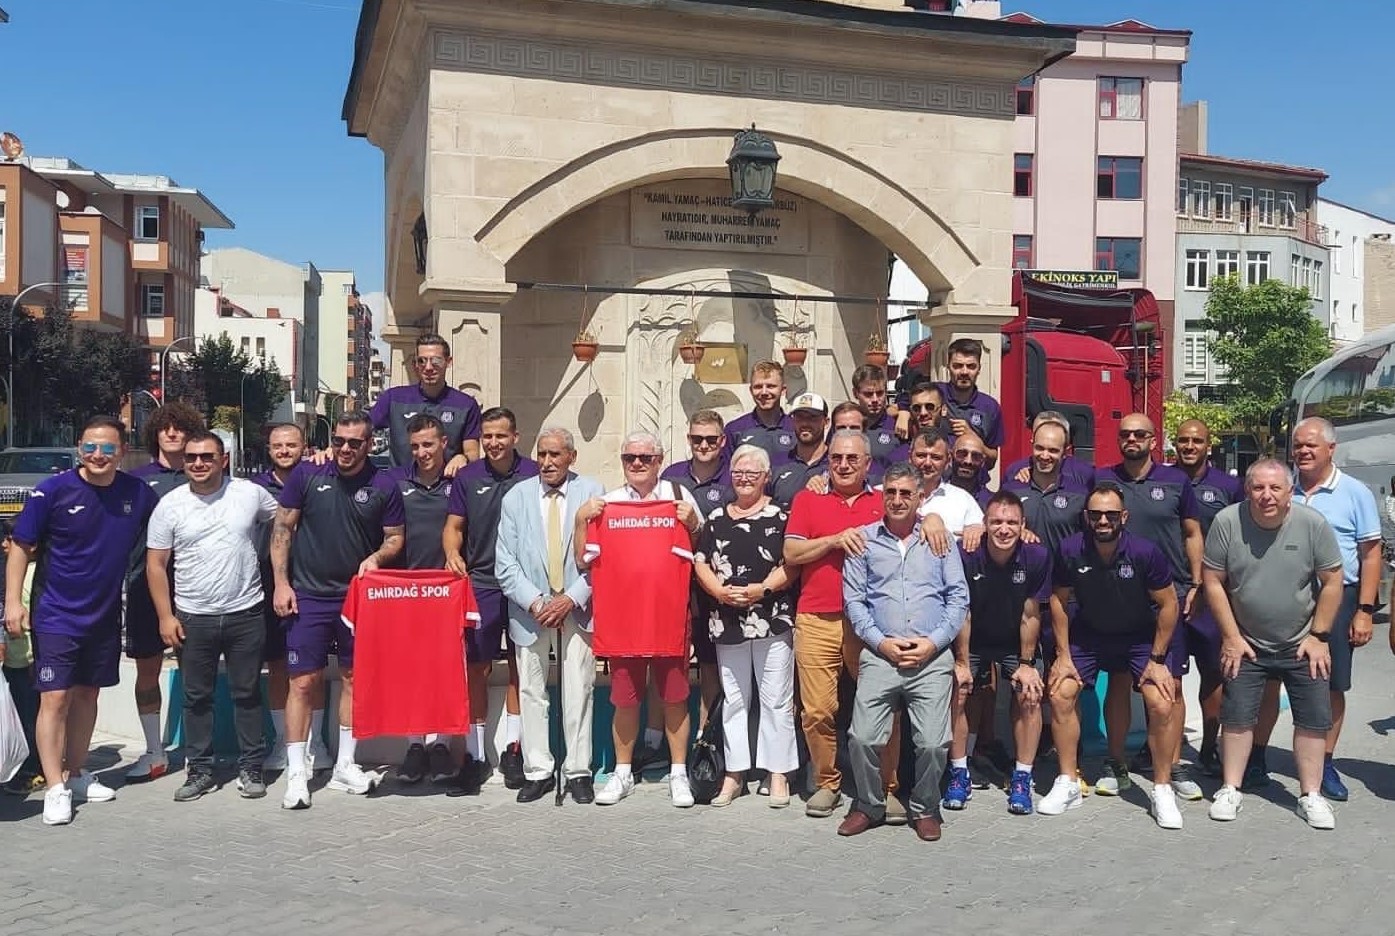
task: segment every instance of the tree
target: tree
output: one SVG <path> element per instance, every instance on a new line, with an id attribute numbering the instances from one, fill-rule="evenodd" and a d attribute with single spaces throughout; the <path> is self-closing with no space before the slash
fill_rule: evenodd
<path id="1" fill-rule="evenodd" d="M 1202 326 L 1216 335 L 1208 344 L 1216 361 L 1227 369 L 1235 391 L 1229 406 L 1241 428 L 1258 433 L 1264 430 L 1271 410 L 1286 400 L 1297 377 L 1330 355 L 1331 343 L 1321 323 L 1310 314 L 1311 298 L 1306 288 L 1295 288 L 1274 279 L 1246 288 L 1234 276 L 1213 280 Z"/>
<path id="2" fill-rule="evenodd" d="M 246 351 L 235 345 L 226 331 L 215 338 L 202 338 L 195 350 L 177 363 L 168 364 L 167 391 L 171 398 L 185 400 L 200 408 L 209 424 L 235 428 L 239 410 L 245 416 L 247 437 L 251 438 L 272 415 L 287 393 L 286 383 L 274 361 L 269 363 L 259 357 L 255 361 Z M 233 427 L 225 426 L 231 419 Z"/>
<path id="3" fill-rule="evenodd" d="M 1200 420 L 1210 429 L 1213 439 L 1221 433 L 1231 431 L 1236 425 L 1237 421 L 1229 406 L 1224 404 L 1199 402 L 1193 399 L 1184 390 L 1176 390 L 1167 396 L 1164 402 L 1164 432 L 1168 440 L 1175 440 L 1179 426 L 1189 420 Z"/>

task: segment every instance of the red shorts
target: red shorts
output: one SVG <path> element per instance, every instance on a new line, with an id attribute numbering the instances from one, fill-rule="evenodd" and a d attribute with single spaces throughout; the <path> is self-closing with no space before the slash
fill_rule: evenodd
<path id="1" fill-rule="evenodd" d="M 686 658 L 611 658 L 609 662 L 611 673 L 610 700 L 615 708 L 638 707 L 644 698 L 651 668 L 656 687 L 662 701 L 669 704 L 686 703 L 689 697 L 688 662 Z"/>

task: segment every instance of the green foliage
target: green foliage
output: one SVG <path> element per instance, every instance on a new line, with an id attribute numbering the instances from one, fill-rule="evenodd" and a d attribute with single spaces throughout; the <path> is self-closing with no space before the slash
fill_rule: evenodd
<path id="1" fill-rule="evenodd" d="M 253 357 L 234 343 L 226 331 L 215 338 L 202 338 L 194 352 L 168 364 L 168 392 L 171 399 L 184 399 L 200 408 L 211 425 L 236 431 L 239 421 L 238 412 L 241 407 L 246 415 L 248 438 L 254 438 L 260 426 L 270 418 L 287 393 L 287 385 L 275 363 Z"/>
<path id="2" fill-rule="evenodd" d="M 1216 361 L 1227 369 L 1236 393 L 1228 406 L 1241 428 L 1255 433 L 1263 430 L 1271 410 L 1288 398 L 1296 378 L 1331 354 L 1331 343 L 1320 321 L 1311 315 L 1311 298 L 1306 289 L 1293 287 L 1274 279 L 1246 288 L 1234 276 L 1213 280 L 1202 326 L 1216 334 L 1209 347 Z"/>
<path id="3" fill-rule="evenodd" d="M 1164 431 L 1168 440 L 1174 439 L 1181 424 L 1189 420 L 1199 420 L 1205 423 L 1210 430 L 1213 438 L 1220 434 L 1234 429 L 1237 424 L 1236 416 L 1227 405 L 1218 403 L 1205 403 L 1194 400 L 1184 390 L 1175 390 L 1164 400 Z"/>

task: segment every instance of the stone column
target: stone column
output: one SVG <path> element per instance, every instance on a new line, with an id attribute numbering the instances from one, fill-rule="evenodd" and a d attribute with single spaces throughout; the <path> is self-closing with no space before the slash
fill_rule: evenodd
<path id="1" fill-rule="evenodd" d="M 1001 384 L 1002 326 L 1016 317 L 1016 308 L 1009 306 L 964 306 L 950 303 L 933 307 L 921 313 L 920 320 L 931 328 L 933 341 L 932 375 L 936 380 L 948 381 L 948 345 L 958 338 L 972 338 L 981 341 L 985 350 L 978 388 L 1000 400 Z"/>
<path id="2" fill-rule="evenodd" d="M 451 386 L 461 388 L 475 397 L 483 409 L 499 405 L 501 391 L 502 307 L 513 295 L 512 289 L 493 293 L 444 293 L 432 303 L 437 332 L 450 343 L 454 361 L 449 380 Z"/>

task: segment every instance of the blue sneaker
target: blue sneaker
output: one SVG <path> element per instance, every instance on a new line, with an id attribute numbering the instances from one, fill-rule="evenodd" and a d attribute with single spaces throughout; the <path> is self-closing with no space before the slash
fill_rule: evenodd
<path id="1" fill-rule="evenodd" d="M 1329 800 L 1344 802 L 1348 800 L 1349 791 L 1332 761 L 1330 757 L 1325 760 L 1321 788 L 1322 795 Z"/>
<path id="2" fill-rule="evenodd" d="M 1030 815 L 1033 811 L 1032 788 L 1032 773 L 1025 771 L 1014 771 L 1011 776 L 1008 797 L 1008 808 L 1010 813 L 1017 815 Z"/>
<path id="3" fill-rule="evenodd" d="M 957 768 L 951 767 L 949 784 L 942 800 L 943 808 L 953 810 L 963 810 L 973 794 L 969 768 Z"/>

